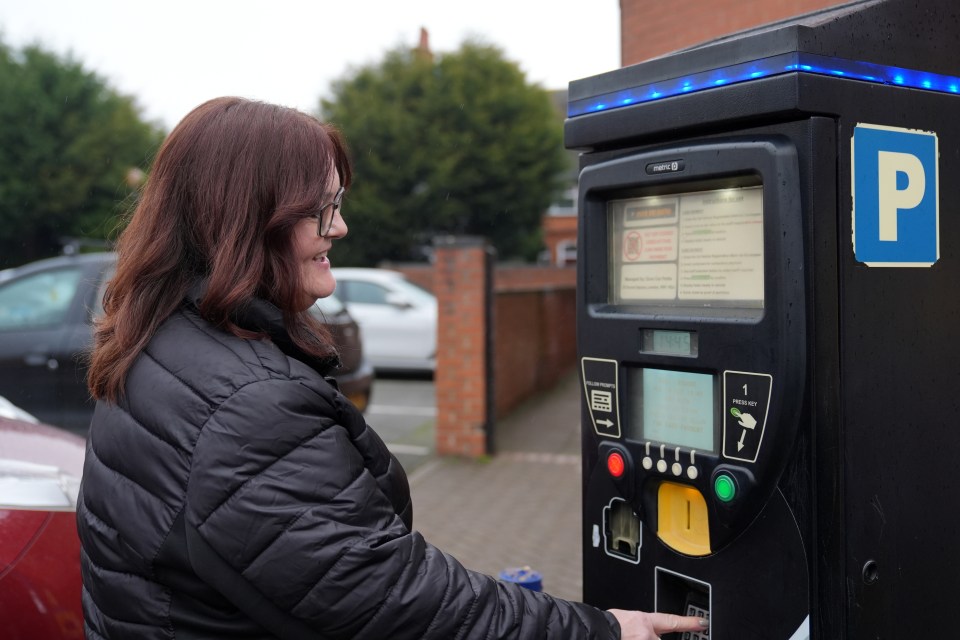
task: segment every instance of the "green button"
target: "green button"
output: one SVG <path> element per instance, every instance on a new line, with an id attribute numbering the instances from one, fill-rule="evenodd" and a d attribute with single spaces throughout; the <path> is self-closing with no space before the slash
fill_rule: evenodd
<path id="1" fill-rule="evenodd" d="M 721 474 L 716 477 L 714 484 L 715 495 L 723 502 L 729 502 L 734 499 L 736 492 L 736 486 L 733 478 L 725 474 Z"/>

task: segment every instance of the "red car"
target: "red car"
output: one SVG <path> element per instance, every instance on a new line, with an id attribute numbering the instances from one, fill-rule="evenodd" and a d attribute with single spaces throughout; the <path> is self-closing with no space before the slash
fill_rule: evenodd
<path id="1" fill-rule="evenodd" d="M 14 419 L 14 409 L 0 397 L 0 614 L 2 637 L 6 640 L 58 640 L 84 637 L 81 601 L 80 545 L 77 533 L 75 510 L 85 451 L 84 439 L 65 431 L 32 421 L 32 417 L 24 414 Z"/>

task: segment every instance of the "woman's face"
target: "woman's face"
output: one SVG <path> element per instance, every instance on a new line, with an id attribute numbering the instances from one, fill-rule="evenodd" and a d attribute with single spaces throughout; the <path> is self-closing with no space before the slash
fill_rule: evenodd
<path id="1" fill-rule="evenodd" d="M 338 208 L 335 212 L 329 232 L 324 236 L 318 236 L 318 217 L 308 217 L 298 222 L 294 229 L 292 243 L 296 261 L 300 266 L 300 272 L 303 296 L 300 305 L 300 309 L 307 309 L 319 298 L 331 295 L 336 287 L 336 282 L 331 270 L 331 265 L 328 255 L 334 240 L 344 237 L 348 230 Z M 325 202 L 332 202 L 341 185 L 339 177 L 335 171 L 328 185 Z"/>

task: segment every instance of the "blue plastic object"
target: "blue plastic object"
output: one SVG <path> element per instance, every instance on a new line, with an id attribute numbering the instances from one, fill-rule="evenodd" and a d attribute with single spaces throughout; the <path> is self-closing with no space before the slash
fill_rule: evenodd
<path id="1" fill-rule="evenodd" d="M 517 584 L 523 587 L 537 592 L 542 591 L 542 578 L 541 574 L 535 571 L 528 566 L 523 567 L 507 568 L 500 572 L 499 577 L 503 581 Z"/>

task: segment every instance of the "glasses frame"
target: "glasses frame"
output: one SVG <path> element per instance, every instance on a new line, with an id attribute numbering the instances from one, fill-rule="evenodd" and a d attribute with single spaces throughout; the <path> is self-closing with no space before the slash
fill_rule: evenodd
<path id="1" fill-rule="evenodd" d="M 319 237 L 325 237 L 330 233 L 336 213 L 341 209 L 342 201 L 345 192 L 345 188 L 341 186 L 336 193 L 332 201 L 324 204 L 320 208 L 317 212 L 311 215 L 317 219 L 318 224 L 317 229 L 317 233 Z"/>

